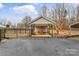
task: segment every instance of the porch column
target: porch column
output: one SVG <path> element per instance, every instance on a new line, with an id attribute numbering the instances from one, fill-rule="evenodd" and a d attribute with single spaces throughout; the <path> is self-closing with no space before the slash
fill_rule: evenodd
<path id="1" fill-rule="evenodd" d="M 49 25 L 47 23 L 47 32 L 49 35 Z"/>
<path id="2" fill-rule="evenodd" d="M 29 29 L 29 37 L 31 37 L 32 33 L 31 35 L 32 28 L 31 27 L 33 26 L 30 26 Z"/>
<path id="3" fill-rule="evenodd" d="M 34 34 L 36 34 L 36 25 L 34 28 Z"/>
<path id="4" fill-rule="evenodd" d="M 52 26 L 52 38 L 53 36 L 53 24 Z"/>

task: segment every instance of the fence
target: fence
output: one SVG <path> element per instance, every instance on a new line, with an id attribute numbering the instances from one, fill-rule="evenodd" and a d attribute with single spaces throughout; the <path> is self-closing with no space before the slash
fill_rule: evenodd
<path id="1" fill-rule="evenodd" d="M 6 28 L 4 29 L 0 29 L 0 41 L 5 38 L 9 39 L 10 38 L 18 38 L 25 37 L 29 37 L 30 33 L 30 29 L 24 29 L 26 28 L 22 29 L 24 28 Z M 59 33 L 59 35 L 56 34 L 56 30 L 53 30 L 53 37 L 61 36 L 59 37 L 63 36 L 62 37 L 66 36 L 75 35 L 79 35 L 79 30 L 74 30 L 76 31 L 70 30 L 61 30 Z"/>
<path id="2" fill-rule="evenodd" d="M 7 39 L 12 38 L 13 38 L 26 37 L 30 36 L 29 35 L 29 29 L 16 28 L 7 28 L 3 29 L 0 29 L 0 39 L 7 38 Z"/>

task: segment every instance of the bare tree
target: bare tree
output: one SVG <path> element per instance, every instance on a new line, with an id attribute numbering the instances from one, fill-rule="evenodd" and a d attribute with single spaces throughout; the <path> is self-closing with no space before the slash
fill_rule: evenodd
<path id="1" fill-rule="evenodd" d="M 57 29 L 57 34 L 59 34 L 59 31 L 65 29 L 66 29 L 67 25 L 68 22 L 66 18 L 67 14 L 67 10 L 65 8 L 64 4 L 56 4 L 56 8 L 53 13 L 54 19 L 55 23 L 56 21 L 55 26 L 56 31 Z M 53 18 L 52 17 L 52 19 L 53 19 Z"/>
<path id="2" fill-rule="evenodd" d="M 28 27 L 30 22 L 31 22 L 31 17 L 29 16 L 25 16 L 23 20 L 22 21 L 22 22 L 26 28 Z"/>
<path id="3" fill-rule="evenodd" d="M 11 21 L 7 21 L 6 26 L 7 27 L 11 28 L 10 27 L 12 26 L 12 22 Z"/>
<path id="4" fill-rule="evenodd" d="M 79 4 L 76 8 L 76 21 L 79 22 Z"/>
<path id="5" fill-rule="evenodd" d="M 40 13 L 41 16 L 45 16 L 46 18 L 47 14 L 47 8 L 44 4 L 41 8 Z"/>

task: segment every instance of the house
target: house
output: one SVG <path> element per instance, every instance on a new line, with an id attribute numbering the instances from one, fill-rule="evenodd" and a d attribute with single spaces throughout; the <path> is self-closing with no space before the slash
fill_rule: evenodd
<path id="1" fill-rule="evenodd" d="M 4 28 L 6 28 L 6 26 L 2 25 L 0 25 L 0 42 L 2 38 L 2 36 L 3 38 L 5 33 L 4 32 Z"/>
<path id="2" fill-rule="evenodd" d="M 71 25 L 70 26 L 72 30 L 79 30 L 79 22 L 78 22 L 76 23 L 75 23 Z"/>
<path id="3" fill-rule="evenodd" d="M 48 17 L 40 16 L 36 18 L 32 21 L 31 22 L 29 26 L 30 26 L 30 35 L 33 36 L 50 36 L 50 38 L 53 34 L 53 29 L 52 31 L 54 23 L 54 22 L 49 19 Z"/>
<path id="4" fill-rule="evenodd" d="M 71 34 L 74 35 L 79 35 L 79 22 L 77 22 L 71 25 L 70 26 L 71 30 Z"/>
<path id="5" fill-rule="evenodd" d="M 2 28 L 6 28 L 6 26 L 2 25 L 0 25 L 0 30 Z"/>

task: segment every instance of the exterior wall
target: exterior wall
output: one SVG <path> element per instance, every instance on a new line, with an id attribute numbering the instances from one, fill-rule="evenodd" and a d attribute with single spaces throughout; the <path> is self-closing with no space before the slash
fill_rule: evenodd
<path id="1" fill-rule="evenodd" d="M 71 28 L 71 30 L 78 31 L 79 31 L 79 28 Z"/>
<path id="2" fill-rule="evenodd" d="M 79 35 L 79 28 L 71 28 L 71 35 Z"/>

